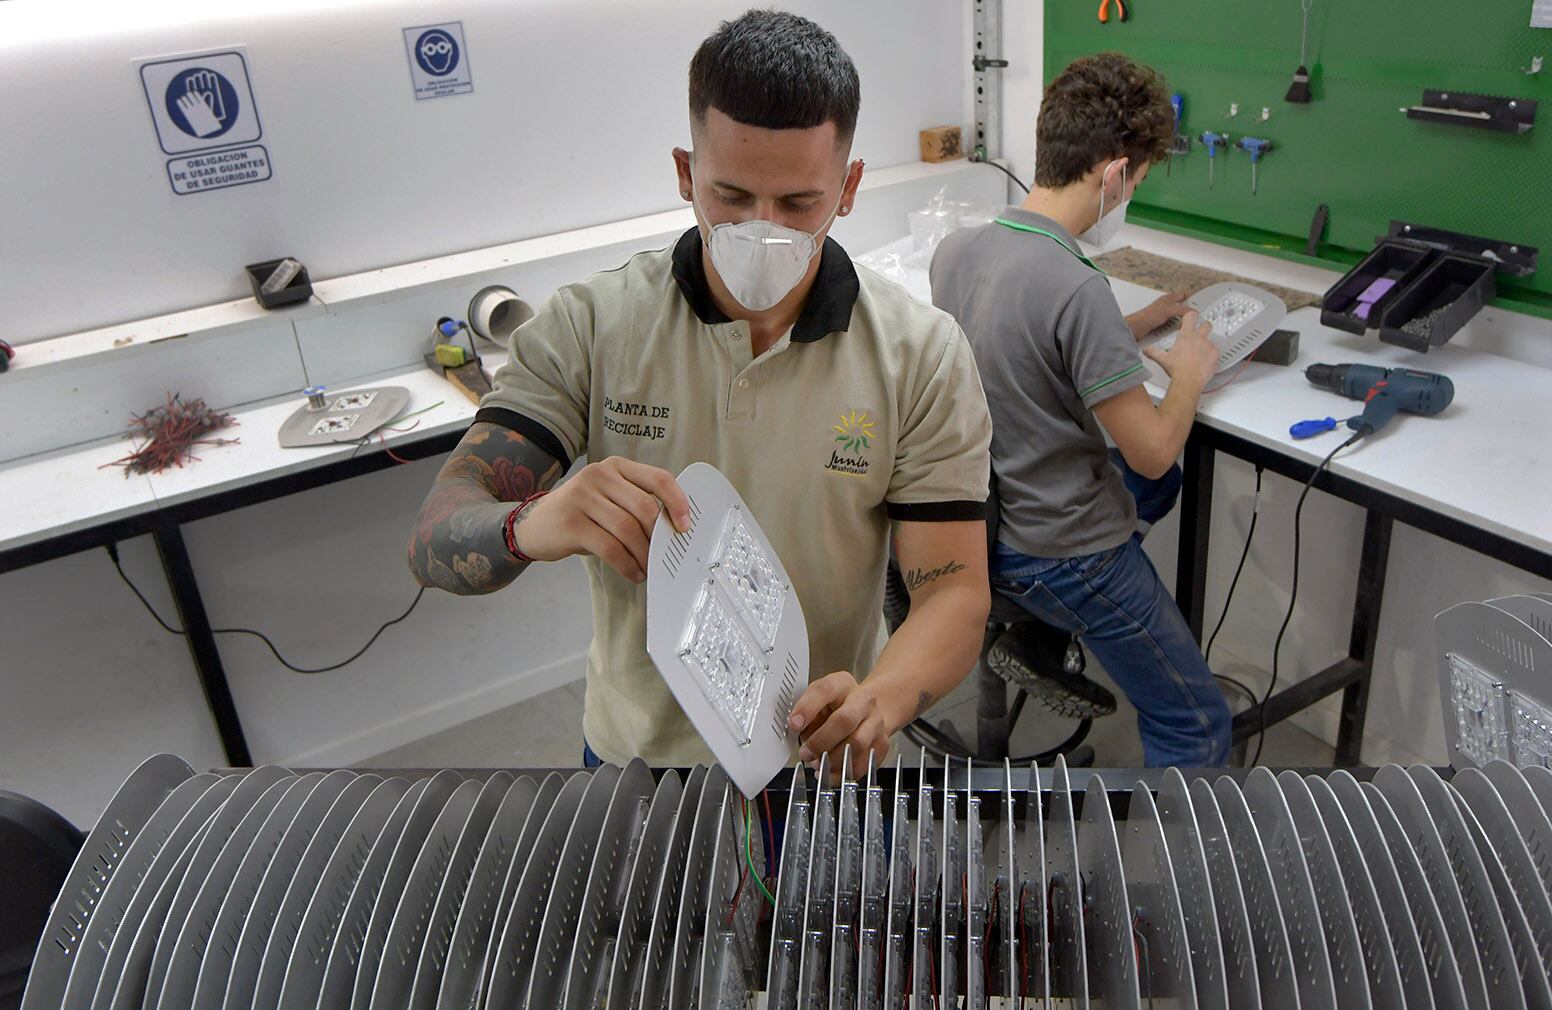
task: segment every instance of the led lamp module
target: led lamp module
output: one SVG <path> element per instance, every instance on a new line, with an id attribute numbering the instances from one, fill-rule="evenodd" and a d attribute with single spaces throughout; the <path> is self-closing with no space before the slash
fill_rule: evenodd
<path id="1" fill-rule="evenodd" d="M 1203 389 L 1209 393 L 1233 380 L 1240 366 L 1271 336 L 1286 314 L 1286 306 L 1279 298 L 1264 290 L 1236 282 L 1223 282 L 1202 289 L 1186 300 L 1184 308 L 1198 311 L 1201 319 L 1212 327 L 1209 338 L 1220 352 L 1214 376 Z M 1169 377 L 1156 362 L 1145 358 L 1152 382 L 1167 389 Z M 1179 329 L 1158 339 L 1152 346 L 1162 350 L 1172 347 L 1179 334 Z"/>
<path id="2" fill-rule="evenodd" d="M 756 796 L 789 761 L 796 741 L 786 726 L 793 705 L 809 681 L 808 637 L 801 607 L 788 575 L 752 513 L 727 478 L 709 464 L 693 463 L 677 479 L 691 502 L 691 529 L 677 533 L 665 515 L 660 515 L 651 540 L 647 584 L 647 651 L 678 701 L 733 782 L 747 796 Z"/>

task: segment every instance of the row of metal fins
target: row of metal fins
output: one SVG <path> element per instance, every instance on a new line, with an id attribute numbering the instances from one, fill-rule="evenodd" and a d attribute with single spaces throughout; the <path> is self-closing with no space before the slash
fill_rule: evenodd
<path id="1" fill-rule="evenodd" d="M 536 776 L 443 772 L 414 780 L 348 771 L 203 774 L 165 754 L 142 764 L 116 794 L 65 882 L 39 948 L 21 1010 L 451 1010 L 737 1008 L 864 1010 L 966 1007 L 1308 1010 L 1552 1010 L 1552 770 L 1496 764 L 1443 778 L 1427 767 L 1382 767 L 1363 783 L 1341 769 L 1321 776 L 1255 769 L 1242 782 L 1165 774 L 1159 787 L 1108 793 L 1099 775 L 1076 791 L 1060 758 L 1051 770 L 1004 768 L 1000 789 L 961 766 L 890 777 L 793 773 L 782 813 L 740 797 L 719 767 L 653 775 L 645 765 Z"/>

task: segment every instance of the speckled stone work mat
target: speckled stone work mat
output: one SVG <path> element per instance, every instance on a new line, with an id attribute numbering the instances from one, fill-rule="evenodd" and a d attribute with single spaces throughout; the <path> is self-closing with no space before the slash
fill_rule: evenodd
<path id="1" fill-rule="evenodd" d="M 1289 312 L 1320 303 L 1322 296 L 1249 279 L 1238 275 L 1197 266 L 1125 246 L 1097 257 L 1094 262 L 1107 274 L 1138 285 L 1161 291 L 1193 292 L 1209 285 L 1227 281 L 1249 284 L 1274 294 L 1284 301 Z"/>

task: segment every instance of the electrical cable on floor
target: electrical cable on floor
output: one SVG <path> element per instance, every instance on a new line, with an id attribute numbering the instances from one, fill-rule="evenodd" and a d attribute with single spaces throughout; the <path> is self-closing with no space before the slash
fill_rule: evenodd
<path id="1" fill-rule="evenodd" d="M 1255 755 L 1248 765 L 1252 768 L 1259 763 L 1265 740 L 1266 722 L 1266 705 L 1275 690 L 1279 675 L 1279 658 L 1280 648 L 1294 611 L 1298 591 L 1302 509 L 1308 494 L 1317 478 L 1329 465 L 1337 454 L 1373 432 L 1365 426 L 1335 448 L 1321 461 L 1304 484 L 1294 511 L 1294 532 L 1293 565 L 1289 604 L 1274 643 L 1270 681 L 1259 706 L 1258 740 Z"/>
<path id="2" fill-rule="evenodd" d="M 1259 499 L 1262 487 L 1264 468 L 1258 465 L 1254 468 L 1256 479 L 1251 518 L 1242 552 L 1233 576 L 1218 620 L 1207 642 L 1204 652 L 1204 660 L 1209 663 L 1213 645 L 1226 620 L 1239 581 L 1250 551 L 1259 516 Z M 1255 704 L 1257 700 L 1256 693 L 1241 681 L 1228 675 L 1213 674 L 1216 679 L 1233 687 Z"/>
<path id="3" fill-rule="evenodd" d="M 995 161 L 983 158 L 979 158 L 972 154 L 969 160 L 975 163 L 985 164 L 997 168 L 1005 174 L 1027 194 L 1030 192 L 1030 187 L 1022 182 L 1014 173 L 1005 166 Z"/>
<path id="4" fill-rule="evenodd" d="M 302 668 L 291 663 L 282 656 L 272 641 L 262 632 L 246 628 L 211 628 L 212 634 L 239 634 L 252 636 L 261 640 L 282 666 L 299 674 L 320 674 L 338 670 L 360 658 L 388 628 L 403 621 L 410 616 L 424 595 L 425 587 L 420 587 L 410 605 L 403 613 L 381 625 L 366 643 L 348 658 L 338 663 L 316 668 Z M 172 626 L 163 619 L 149 601 L 128 577 L 122 566 L 116 544 L 107 544 L 106 549 L 119 576 L 163 630 L 176 636 L 187 636 L 187 631 Z"/>

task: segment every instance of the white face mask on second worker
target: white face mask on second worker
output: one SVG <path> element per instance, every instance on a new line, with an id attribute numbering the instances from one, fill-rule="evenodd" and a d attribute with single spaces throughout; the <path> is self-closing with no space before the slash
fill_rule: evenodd
<path id="1" fill-rule="evenodd" d="M 842 192 L 823 226 L 811 233 L 791 228 L 763 219 L 709 225 L 708 247 L 713 265 L 734 299 L 750 311 L 761 312 L 774 307 L 800 283 L 820 246 L 819 237 L 836 218 L 844 192 L 844 181 Z M 692 160 L 692 200 L 703 221 L 707 217 L 699 201 Z"/>
<path id="2" fill-rule="evenodd" d="M 1102 172 L 1099 202 L 1099 218 L 1095 224 L 1078 236 L 1080 240 L 1091 245 L 1100 246 L 1106 245 L 1115 238 L 1124 223 L 1129 200 L 1127 196 L 1127 181 L 1126 164 L 1121 164 L 1120 170 L 1121 180 L 1120 201 L 1116 204 L 1107 208 L 1106 193 L 1106 185 L 1110 171 L 1119 162 L 1113 161 L 1108 163 Z"/>

